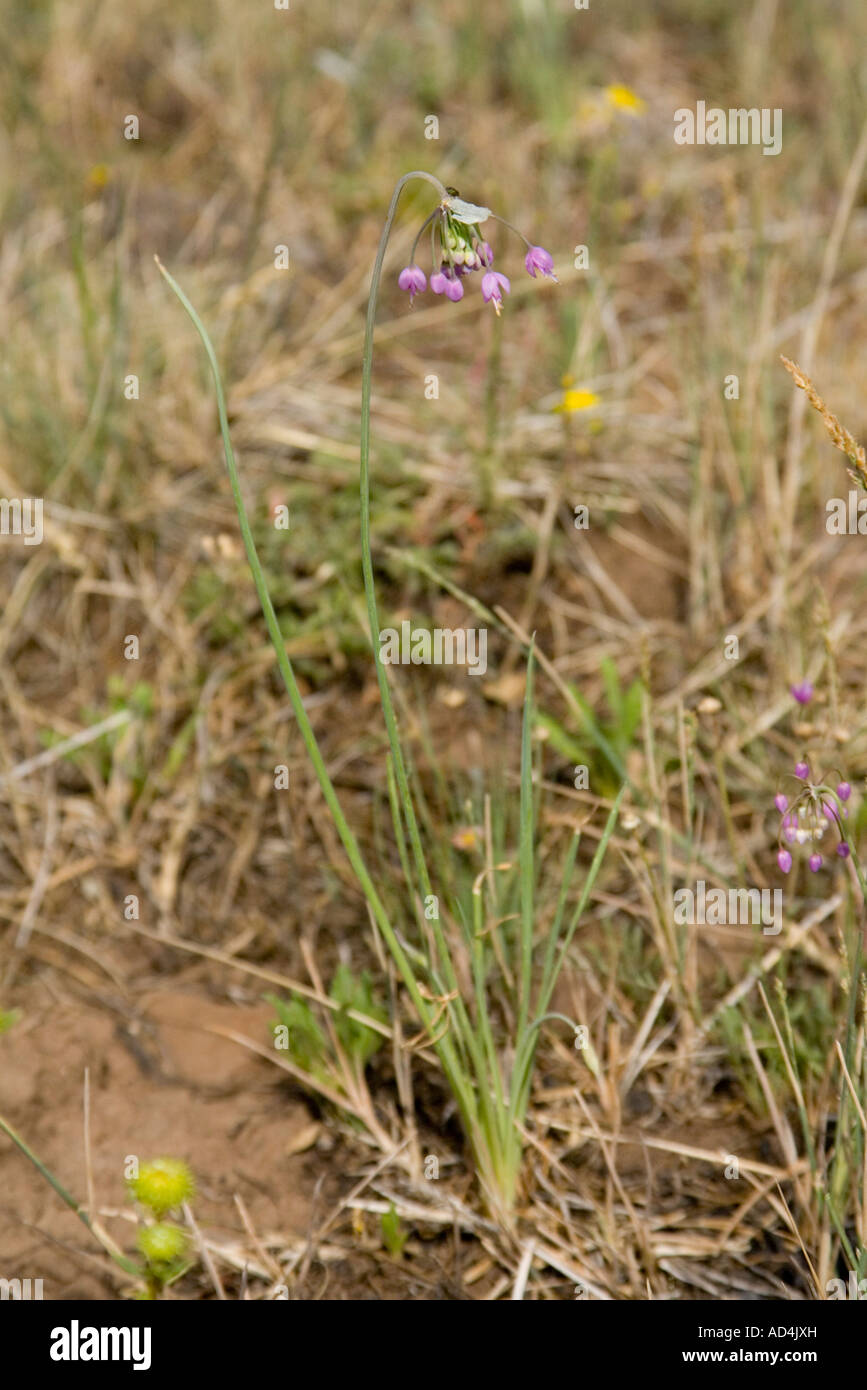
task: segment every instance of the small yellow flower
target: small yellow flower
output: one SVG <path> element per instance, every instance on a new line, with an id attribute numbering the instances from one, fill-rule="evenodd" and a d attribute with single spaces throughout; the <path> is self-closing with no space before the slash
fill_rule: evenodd
<path id="1" fill-rule="evenodd" d="M 470 852 L 477 848 L 481 842 L 481 835 L 479 830 L 475 827 L 467 827 L 458 831 L 452 836 L 451 843 L 455 848 L 466 852 Z"/>
<path id="2" fill-rule="evenodd" d="M 160 1223 L 140 1229 L 137 1241 L 138 1248 L 150 1264 L 168 1264 L 182 1257 L 186 1251 L 188 1238 L 185 1232 L 179 1227 L 166 1223 Z"/>
<path id="3" fill-rule="evenodd" d="M 194 1195 L 195 1184 L 192 1172 L 182 1160 L 170 1158 L 158 1158 L 140 1166 L 138 1177 L 130 1181 L 129 1186 L 134 1197 L 143 1205 L 151 1209 L 158 1218 L 174 1207 L 178 1207 Z"/>
<path id="4" fill-rule="evenodd" d="M 622 84 L 613 84 L 605 87 L 605 95 L 612 106 L 633 115 L 641 115 L 646 108 L 646 102 L 628 87 Z"/>
<path id="5" fill-rule="evenodd" d="M 568 388 L 563 391 L 562 401 L 553 408 L 555 413 L 572 413 L 593 408 L 599 403 L 599 397 L 592 391 Z"/>
<path id="6" fill-rule="evenodd" d="M 88 172 L 87 181 L 90 188 L 96 191 L 103 189 L 108 183 L 111 177 L 111 171 L 109 166 L 104 163 L 100 163 L 93 166 Z"/>

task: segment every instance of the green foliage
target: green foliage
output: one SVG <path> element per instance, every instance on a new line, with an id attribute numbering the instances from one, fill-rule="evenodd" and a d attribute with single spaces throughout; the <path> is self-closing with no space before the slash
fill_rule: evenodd
<path id="1" fill-rule="evenodd" d="M 265 997 L 277 1013 L 278 1022 L 274 1026 L 275 1030 L 282 1025 L 287 1031 L 288 1053 L 294 1063 L 303 1071 L 321 1080 L 329 1079 L 329 1070 L 325 1064 L 329 1048 L 329 1042 L 316 1020 L 310 1005 L 296 994 L 287 1001 L 270 994 Z"/>
<path id="2" fill-rule="evenodd" d="M 345 1010 L 350 1009 L 365 1014 L 383 1023 L 387 1022 L 387 1013 L 375 1001 L 371 977 L 365 970 L 358 977 L 354 976 L 348 965 L 341 963 L 336 970 L 329 993 L 331 998 L 343 1007 L 335 1017 L 335 1028 L 341 1045 L 362 1070 L 383 1043 L 383 1036 L 349 1016 Z"/>
<path id="3" fill-rule="evenodd" d="M 580 711 L 581 725 L 579 737 L 573 736 L 552 716 L 542 711 L 537 712 L 537 722 L 547 731 L 550 745 L 574 764 L 588 766 L 592 786 L 606 796 L 614 795 L 627 777 L 626 758 L 635 741 L 641 721 L 643 685 L 637 677 L 624 692 L 615 664 L 607 657 L 602 659 L 600 666 L 610 719 L 598 719 L 587 700 L 576 687 L 570 685 L 570 691 Z"/>
<path id="4" fill-rule="evenodd" d="M 403 1229 L 401 1221 L 393 1202 L 389 1207 L 388 1211 L 382 1214 L 380 1221 L 383 1242 L 390 1255 L 396 1259 L 401 1259 L 404 1248 L 409 1238 L 409 1233 Z"/>
<path id="5" fill-rule="evenodd" d="M 128 710 L 135 718 L 146 719 L 151 715 L 154 705 L 154 689 L 148 681 L 136 681 L 129 690 L 123 675 L 111 674 L 106 681 L 107 698 L 105 707 L 85 706 L 80 711 L 80 719 L 85 727 L 95 726 L 112 714 Z M 114 764 L 116 747 L 128 727 L 122 724 L 117 727 L 107 730 L 91 742 L 64 754 L 65 760 L 82 769 L 97 767 L 99 777 L 103 783 L 108 784 Z M 147 776 L 147 766 L 141 751 L 137 747 L 127 771 L 138 794 Z M 48 729 L 39 731 L 39 742 L 46 748 L 55 747 L 65 741 L 67 735 L 56 730 Z"/>
<path id="6" fill-rule="evenodd" d="M 214 568 L 202 566 L 196 569 L 190 577 L 182 593 L 182 601 L 188 619 L 192 622 L 201 623 L 207 618 L 206 630 L 209 641 L 216 646 L 224 646 L 240 638 L 245 632 L 244 614 L 237 583 Z"/>
<path id="7" fill-rule="evenodd" d="M 743 1024 L 745 1015 L 757 1049 L 776 1096 L 782 1101 L 791 1095 L 791 1087 L 785 1064 L 769 1019 L 757 999 L 752 1006 L 743 1001 L 738 1007 L 722 1011 L 714 1031 L 723 1044 L 734 1072 L 754 1113 L 759 1116 L 767 1114 L 767 1107 L 744 1041 Z M 813 1083 L 820 1083 L 827 1067 L 828 1039 L 837 1031 L 827 985 L 816 981 L 811 987 L 793 988 L 785 995 L 795 1051 L 792 1062 L 807 1094 Z"/>
<path id="8" fill-rule="evenodd" d="M 350 1009 L 383 1023 L 387 1022 L 387 1013 L 375 999 L 371 977 L 366 970 L 356 977 L 345 962 L 336 968 L 328 996 L 341 1007 L 331 1015 L 335 1033 L 340 1047 L 349 1059 L 359 1076 L 383 1043 L 383 1036 L 347 1014 Z M 320 1025 L 309 1003 L 298 995 L 292 995 L 288 1001 L 268 994 L 266 998 L 276 1011 L 278 1022 L 275 1027 L 284 1026 L 287 1034 L 287 1051 L 294 1064 L 314 1079 L 344 1091 L 340 1067 L 330 1038 Z"/>

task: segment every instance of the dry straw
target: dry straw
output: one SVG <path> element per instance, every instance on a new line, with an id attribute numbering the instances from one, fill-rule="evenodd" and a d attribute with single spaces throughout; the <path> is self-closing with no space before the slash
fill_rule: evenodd
<path id="1" fill-rule="evenodd" d="M 845 454 L 853 465 L 853 469 L 848 470 L 851 478 L 861 487 L 867 491 L 867 455 L 863 446 L 858 444 L 852 435 L 840 423 L 818 392 L 810 378 L 801 369 L 798 365 L 788 358 L 781 356 L 781 361 L 794 380 L 797 386 L 804 391 L 811 405 L 820 415 L 834 445 Z"/>

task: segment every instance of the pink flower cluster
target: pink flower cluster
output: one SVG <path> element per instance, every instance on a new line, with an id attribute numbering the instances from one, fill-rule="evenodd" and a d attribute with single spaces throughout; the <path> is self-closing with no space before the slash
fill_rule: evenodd
<path id="1" fill-rule="evenodd" d="M 409 293 L 411 305 L 416 294 L 424 292 L 428 282 L 424 273 L 415 261 L 415 252 L 421 234 L 430 226 L 433 264 L 435 268 L 430 275 L 430 288 L 436 294 L 443 294 L 455 303 L 464 297 L 464 279 L 475 272 L 482 271 L 481 290 L 483 301 L 492 304 L 497 314 L 501 312 L 504 294 L 510 293 L 511 283 L 507 276 L 493 269 L 493 252 L 489 243 L 481 238 L 478 228 L 490 217 L 504 222 L 488 209 L 464 202 L 453 190 L 448 190 L 447 195 L 422 225 L 413 246 L 410 264 L 401 271 L 398 280 L 399 287 Z M 524 266 L 533 279 L 538 275 L 556 280 L 551 254 L 542 247 L 532 245 L 518 232 L 527 247 Z"/>
<path id="2" fill-rule="evenodd" d="M 822 782 L 813 782 L 809 765 L 805 760 L 795 764 L 794 775 L 802 785 L 791 803 L 782 792 L 774 797 L 774 804 L 781 817 L 778 844 L 777 862 L 781 871 L 788 874 L 793 864 L 792 854 L 787 845 L 811 846 L 812 850 L 808 860 L 810 870 L 815 873 L 822 867 L 823 858 L 819 845 L 827 830 L 833 829 L 837 835 L 836 854 L 842 858 L 848 858 L 851 852 L 842 822 L 848 817 L 847 803 L 851 795 L 851 785 L 842 779 L 834 789 Z"/>

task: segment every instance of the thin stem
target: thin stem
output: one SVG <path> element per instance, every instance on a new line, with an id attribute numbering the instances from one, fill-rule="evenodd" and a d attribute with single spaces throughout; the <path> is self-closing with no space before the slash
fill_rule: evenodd
<path id="1" fill-rule="evenodd" d="M 438 207 L 428 217 L 422 224 L 414 240 L 411 251 L 409 261 L 410 265 L 415 265 L 415 256 L 417 247 L 420 239 L 427 227 L 433 223 L 440 210 Z M 433 244 L 434 229 L 432 226 L 432 248 Z"/>
<path id="2" fill-rule="evenodd" d="M 128 1274 L 141 1277 L 143 1271 L 138 1265 L 126 1258 L 99 1228 L 95 1226 L 90 1216 L 68 1191 L 60 1181 L 26 1143 L 13 1127 L 0 1116 L 0 1128 L 17 1146 L 66 1204 L 100 1243 L 115 1262 Z"/>
<path id="3" fill-rule="evenodd" d="M 504 225 L 521 239 L 528 248 L 533 245 L 520 230 L 496 213 L 490 212 L 491 217 Z"/>
<path id="4" fill-rule="evenodd" d="M 433 894 L 398 734 L 396 717 L 379 644 L 380 626 L 372 560 L 370 510 L 370 422 L 374 332 L 379 289 L 384 259 L 400 195 L 406 183 L 418 177 L 432 184 L 443 198 L 449 196 L 440 181 L 425 171 L 412 171 L 399 179 L 395 187 L 383 229 L 372 274 L 367 310 L 362 371 L 362 394 L 360 440 L 360 496 L 362 567 L 371 639 L 384 719 L 417 875 L 423 898 L 431 898 Z M 434 920 L 434 931 L 442 966 L 445 971 L 450 991 L 458 991 L 458 984 L 448 948 L 437 916 Z"/>

